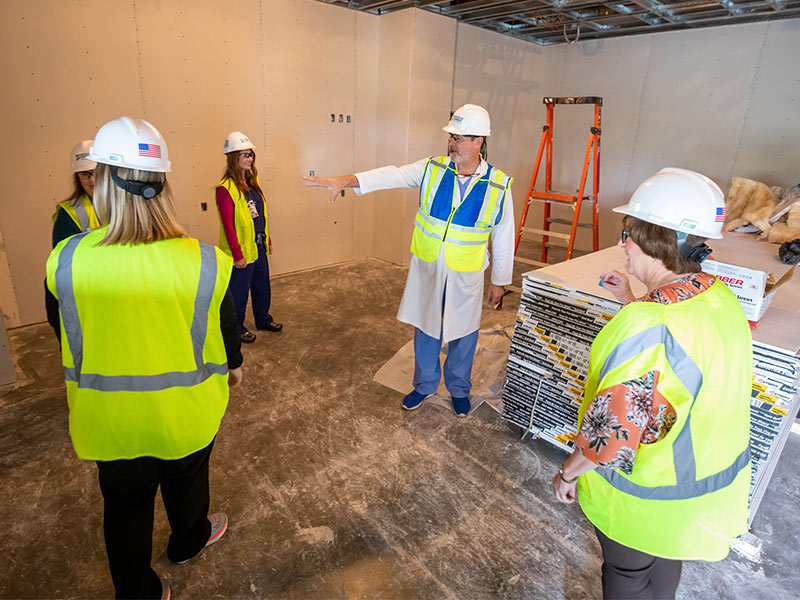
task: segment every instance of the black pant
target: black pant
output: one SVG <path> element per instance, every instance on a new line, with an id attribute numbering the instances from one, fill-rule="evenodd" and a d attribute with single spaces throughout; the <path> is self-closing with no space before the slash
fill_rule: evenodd
<path id="1" fill-rule="evenodd" d="M 209 499 L 208 465 L 213 442 L 206 447 L 179 460 L 163 460 L 150 457 L 143 457 L 130 460 L 98 461 L 99 481 L 104 500 L 104 532 L 110 570 L 117 598 L 161 598 L 160 578 L 151 567 L 152 541 L 155 497 L 159 486 L 171 529 L 166 555 L 173 563 L 187 560 L 201 551 L 210 537 L 211 525 L 208 519 Z"/>
<path id="2" fill-rule="evenodd" d="M 652 600 L 673 599 L 681 577 L 682 561 L 655 557 L 623 545 L 607 537 L 599 530 L 594 528 L 603 552 L 602 578 L 603 596 L 605 600 L 616 599 L 641 599 Z"/>

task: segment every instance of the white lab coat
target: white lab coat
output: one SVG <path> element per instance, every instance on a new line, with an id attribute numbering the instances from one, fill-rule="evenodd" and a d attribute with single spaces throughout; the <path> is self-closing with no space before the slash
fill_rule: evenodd
<path id="1" fill-rule="evenodd" d="M 489 263 L 489 251 L 481 271 L 461 272 L 452 270 L 446 263 L 443 244 L 437 259 L 429 263 L 412 255 L 407 281 L 397 317 L 402 322 L 412 325 L 432 337 L 443 336 L 443 343 L 469 335 L 479 328 L 483 301 L 484 271 Z M 511 283 L 513 271 L 514 241 L 515 237 L 513 201 L 509 187 L 503 217 L 500 223 L 492 229 L 490 236 L 493 259 L 491 282 L 496 285 L 507 285 Z M 387 166 L 355 174 L 360 186 L 354 190 L 358 195 L 384 189 L 420 187 L 427 159 L 423 159 L 401 167 Z M 489 165 L 482 159 L 480 165 L 467 188 L 467 194 L 477 178 L 486 174 Z M 462 202 L 460 190 L 456 183 L 456 202 Z M 442 298 L 445 293 L 444 310 L 442 314 Z"/>

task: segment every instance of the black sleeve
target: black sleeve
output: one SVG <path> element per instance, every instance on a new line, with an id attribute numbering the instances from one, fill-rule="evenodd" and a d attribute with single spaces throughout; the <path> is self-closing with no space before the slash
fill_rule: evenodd
<path id="1" fill-rule="evenodd" d="M 225 347 L 229 370 L 240 367 L 243 362 L 243 357 L 241 351 L 241 343 L 234 303 L 230 289 L 229 287 L 226 292 L 220 307 L 220 325 Z"/>
<path id="2" fill-rule="evenodd" d="M 61 241 L 68 237 L 81 233 L 81 229 L 75 223 L 65 210 L 58 208 L 57 211 L 57 217 L 53 227 L 52 238 L 53 249 Z"/>
<path id="3" fill-rule="evenodd" d="M 61 341 L 60 336 L 60 318 L 58 301 L 48 288 L 46 278 L 44 282 L 45 294 L 45 300 L 47 319 L 48 323 L 51 325 L 58 340 Z"/>

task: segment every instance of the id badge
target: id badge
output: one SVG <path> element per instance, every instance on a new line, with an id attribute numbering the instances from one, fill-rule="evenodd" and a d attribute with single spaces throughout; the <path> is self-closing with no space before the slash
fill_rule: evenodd
<path id="1" fill-rule="evenodd" d="M 255 203 L 253 200 L 248 200 L 248 206 L 250 211 L 251 217 L 255 219 L 259 216 L 258 213 Z"/>

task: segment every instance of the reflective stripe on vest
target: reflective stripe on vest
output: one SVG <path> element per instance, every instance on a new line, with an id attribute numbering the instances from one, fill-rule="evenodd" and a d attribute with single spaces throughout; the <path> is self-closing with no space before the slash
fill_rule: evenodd
<path id="1" fill-rule="evenodd" d="M 581 427 L 597 428 L 598 433 L 613 436 L 601 404 L 593 408 L 593 421 L 584 422 L 588 408 L 596 398 L 615 386 L 636 379 L 654 370 L 659 372 L 658 390 L 675 410 L 676 420 L 667 433 L 654 443 L 638 445 L 630 476 L 614 468 L 597 468 L 578 477 L 578 501 L 589 520 L 604 534 L 621 544 L 655 556 L 683 560 L 718 560 L 727 555 L 730 539 L 746 531 L 750 475 L 749 424 L 752 360 L 750 331 L 739 302 L 726 285 L 718 281 L 708 289 L 691 298 L 667 305 L 651 302 L 635 302 L 624 307 L 600 332 L 592 344 L 584 400 L 578 413 Z"/>
<path id="2" fill-rule="evenodd" d="M 73 206 L 77 214 L 80 226 L 82 231 L 86 231 L 89 226 L 89 218 L 85 208 L 81 202 L 74 202 Z"/>
<path id="3" fill-rule="evenodd" d="M 77 383 L 79 388 L 110 392 L 123 391 L 139 392 L 164 390 L 173 387 L 189 387 L 201 383 L 213 375 L 224 375 L 227 371 L 227 363 L 203 363 L 203 349 L 207 333 L 207 322 L 217 274 L 217 265 L 214 247 L 200 241 L 201 259 L 200 275 L 191 326 L 191 333 L 194 357 L 197 368 L 193 371 L 160 373 L 153 375 L 112 375 L 88 374 L 82 372 L 83 353 L 83 336 L 74 293 L 72 271 L 73 255 L 78 245 L 87 234 L 82 233 L 68 239 L 58 258 L 58 264 L 55 274 L 55 282 L 63 326 L 73 358 L 73 367 L 64 367 L 65 379 Z"/>
<path id="4" fill-rule="evenodd" d="M 446 157 L 430 158 L 426 164 L 420 188 L 420 197 L 411 247 L 412 254 L 427 262 L 435 261 L 444 243 L 445 258 L 449 267 L 457 271 L 475 271 L 482 269 L 488 242 L 492 229 L 502 218 L 505 207 L 505 194 L 513 180 L 490 165 L 485 176 L 470 181 L 461 203 L 457 205 L 456 172 Z"/>
<path id="5" fill-rule="evenodd" d="M 92 201 L 87 194 L 82 194 L 75 198 L 59 203 L 56 211 L 53 215 L 53 222 L 55 223 L 58 213 L 58 208 L 62 208 L 65 212 L 80 229 L 83 232 L 100 227 L 99 221 L 93 208 Z"/>
<path id="6" fill-rule="evenodd" d="M 696 462 L 691 431 L 691 406 L 688 416 L 672 446 L 677 485 L 648 487 L 634 483 L 613 469 L 600 469 L 596 471 L 615 488 L 638 498 L 657 500 L 675 500 L 691 498 L 714 492 L 731 484 L 741 470 L 747 467 L 750 460 L 750 444 L 726 469 L 700 480 L 696 480 Z M 692 396 L 692 407 L 703 383 L 703 375 L 699 368 L 671 334 L 664 324 L 651 327 L 620 343 L 607 357 L 600 371 L 598 380 L 602 380 L 608 372 L 655 346 L 663 344 L 667 361 L 674 372 Z"/>

